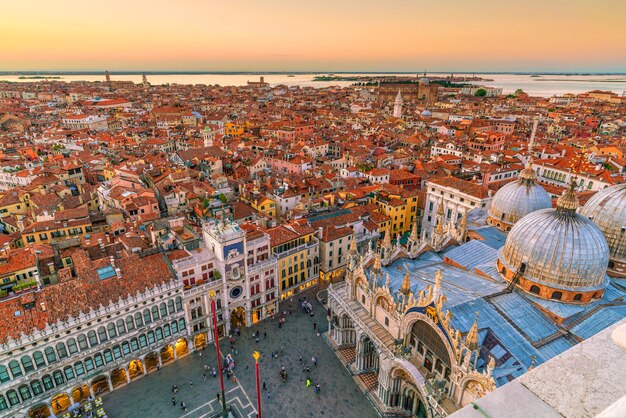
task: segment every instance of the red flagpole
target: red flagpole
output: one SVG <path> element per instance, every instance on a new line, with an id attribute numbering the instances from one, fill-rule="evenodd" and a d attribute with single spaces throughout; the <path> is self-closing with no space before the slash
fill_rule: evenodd
<path id="1" fill-rule="evenodd" d="M 260 352 L 256 351 L 252 354 L 255 359 L 256 378 L 257 400 L 257 405 L 258 413 L 257 418 L 262 418 L 261 405 L 260 379 L 259 369 L 259 365 L 258 361 L 260 356 Z"/>
<path id="2" fill-rule="evenodd" d="M 222 406 L 223 410 L 222 412 L 224 417 L 228 416 L 227 415 L 226 404 L 224 384 L 223 378 L 221 357 L 219 345 L 219 335 L 217 326 L 216 305 L 214 295 L 215 297 L 215 292 L 210 290 L 211 303 L 213 318 L 214 337 L 216 349 L 218 367 L 220 380 L 221 394 Z"/>

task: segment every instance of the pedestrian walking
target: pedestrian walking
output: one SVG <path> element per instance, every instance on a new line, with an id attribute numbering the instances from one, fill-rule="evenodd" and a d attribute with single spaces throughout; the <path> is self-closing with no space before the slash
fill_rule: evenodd
<path id="1" fill-rule="evenodd" d="M 268 338 L 267 337 L 267 332 L 264 332 L 264 339 Z"/>
<path id="2" fill-rule="evenodd" d="M 220 401 L 221 397 L 220 393 L 217 393 L 217 397 L 218 403 Z"/>
<path id="3" fill-rule="evenodd" d="M 262 389 L 264 391 L 268 390 L 266 388 L 266 382 L 264 380 L 263 384 Z"/>
<path id="4" fill-rule="evenodd" d="M 193 382 L 191 379 L 189 383 L 191 388 L 193 388 Z"/>
<path id="5" fill-rule="evenodd" d="M 314 322 L 313 325 L 313 329 L 316 330 L 317 326 L 316 322 Z"/>
<path id="6" fill-rule="evenodd" d="M 318 384 L 320 383 L 316 384 L 315 389 L 316 393 L 319 394 L 321 389 L 321 386 Z"/>
<path id="7" fill-rule="evenodd" d="M 266 394 L 268 401 L 270 398 L 270 393 L 268 390 Z"/>
<path id="8" fill-rule="evenodd" d="M 314 355 L 312 358 L 312 361 L 315 367 L 317 366 L 317 359 Z"/>
<path id="9" fill-rule="evenodd" d="M 306 381 L 306 387 L 310 387 L 311 386 L 311 382 L 310 378 L 307 378 Z"/>
<path id="10" fill-rule="evenodd" d="M 176 406 L 177 403 L 174 395 L 172 398 L 172 405 L 175 406 Z"/>
<path id="11" fill-rule="evenodd" d="M 303 359 L 301 355 L 299 358 L 300 363 L 302 363 Z"/>
<path id="12" fill-rule="evenodd" d="M 206 373 L 203 373 L 203 381 L 206 381 L 207 379 Z"/>

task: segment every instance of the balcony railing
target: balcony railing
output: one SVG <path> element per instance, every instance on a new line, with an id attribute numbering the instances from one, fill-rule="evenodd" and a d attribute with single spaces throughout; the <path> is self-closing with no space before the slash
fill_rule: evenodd
<path id="1" fill-rule="evenodd" d="M 302 244 L 289 250 L 281 252 L 277 252 L 275 248 L 273 252 L 277 257 L 278 258 L 287 257 L 296 253 L 300 251 L 314 247 L 319 245 L 318 241 L 312 240 L 304 244 Z"/>

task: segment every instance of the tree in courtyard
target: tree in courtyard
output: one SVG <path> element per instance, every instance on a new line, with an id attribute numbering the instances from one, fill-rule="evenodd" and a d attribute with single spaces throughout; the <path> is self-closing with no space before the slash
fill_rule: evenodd
<path id="1" fill-rule="evenodd" d="M 480 88 L 475 92 L 475 96 L 478 97 L 482 97 L 486 96 L 487 92 L 484 88 Z"/>

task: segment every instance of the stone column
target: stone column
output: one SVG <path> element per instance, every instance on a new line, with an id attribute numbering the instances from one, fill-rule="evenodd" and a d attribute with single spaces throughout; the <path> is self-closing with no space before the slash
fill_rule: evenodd
<path id="1" fill-rule="evenodd" d="M 124 368 L 127 382 L 128 384 L 132 382 L 131 381 L 128 368 Z"/>
<path id="2" fill-rule="evenodd" d="M 71 388 L 68 392 L 68 396 L 70 401 L 71 406 L 74 407 L 75 403 L 75 400 L 74 402 L 73 397 L 71 392 L 72 392 Z"/>
<path id="3" fill-rule="evenodd" d="M 145 358 L 144 358 L 141 363 L 142 364 L 143 374 L 145 375 L 147 374 L 147 370 L 145 362 Z"/>
<path id="4" fill-rule="evenodd" d="M 106 378 L 109 389 L 110 393 L 111 392 L 115 389 L 114 388 L 112 384 L 112 381 L 110 377 L 111 376 L 107 376 Z"/>
<path id="5" fill-rule="evenodd" d="M 175 360 L 177 360 L 177 353 L 175 343 L 173 346 L 172 344 L 173 350 L 174 361 Z"/>
<path id="6" fill-rule="evenodd" d="M 162 366 L 162 359 L 160 353 L 161 352 L 157 353 L 158 363 L 159 368 L 163 367 Z"/>
<path id="7" fill-rule="evenodd" d="M 88 384 L 88 388 L 89 390 L 90 396 L 95 397 L 91 383 L 89 386 Z"/>

